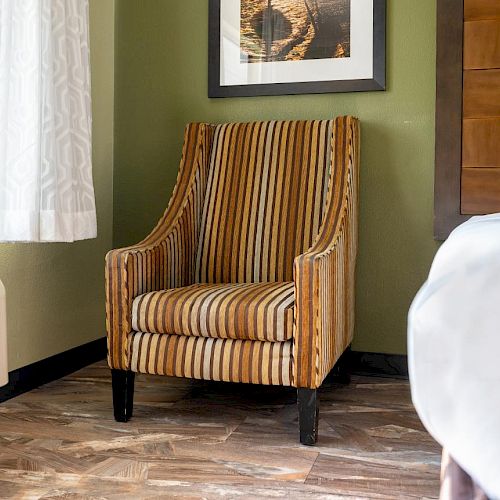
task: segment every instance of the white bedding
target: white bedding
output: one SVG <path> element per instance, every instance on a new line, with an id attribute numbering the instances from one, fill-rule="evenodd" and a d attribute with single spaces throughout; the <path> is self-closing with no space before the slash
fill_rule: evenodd
<path id="1" fill-rule="evenodd" d="M 408 331 L 408 358 L 413 400 L 420 417 L 428 430 L 466 472 L 493 498 L 500 498 L 500 213 L 487 216 L 475 217 L 458 227 L 441 247 L 435 258 L 427 280 L 417 295 L 410 309 Z"/>

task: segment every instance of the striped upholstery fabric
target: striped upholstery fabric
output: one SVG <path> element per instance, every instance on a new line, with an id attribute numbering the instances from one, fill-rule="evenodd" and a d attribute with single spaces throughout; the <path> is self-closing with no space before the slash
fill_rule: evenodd
<path id="1" fill-rule="evenodd" d="M 106 325 L 108 337 L 108 362 L 112 368 L 128 369 L 128 349 L 127 340 L 131 329 L 131 304 L 134 297 L 147 292 L 183 286 L 194 283 L 196 249 L 201 219 L 201 209 L 204 199 L 208 170 L 208 160 L 214 128 L 206 124 L 193 123 L 186 127 L 181 161 L 177 182 L 166 212 L 152 232 L 139 244 L 126 248 L 110 251 L 106 257 Z"/>
<path id="2" fill-rule="evenodd" d="M 135 372 L 210 380 L 288 386 L 293 385 L 292 341 L 280 342 L 222 339 L 132 332 L 129 336 L 130 354 L 129 369 Z"/>
<path id="3" fill-rule="evenodd" d="M 354 281 L 357 241 L 359 144 L 359 122 L 353 117 L 339 117 L 332 121 L 303 121 L 213 125 L 191 123 L 186 129 L 182 160 L 176 187 L 165 214 L 151 234 L 138 245 L 111 251 L 106 258 L 106 316 L 109 366 L 116 369 L 218 380 L 289 385 L 316 389 L 352 340 L 354 325 Z M 285 295 L 290 302 L 273 301 L 273 295 L 281 286 L 288 287 Z M 267 286 L 262 303 L 251 302 Z"/>
<path id="4" fill-rule="evenodd" d="M 249 340 L 283 341 L 293 338 L 293 323 L 294 287 L 293 282 L 279 283 L 217 284 L 208 285 L 197 284 L 186 287 L 147 293 L 134 298 L 132 308 L 132 329 L 141 332 Z"/>
<path id="5" fill-rule="evenodd" d="M 347 346 L 351 343 L 354 331 L 354 306 L 355 268 L 357 249 L 358 177 L 359 163 L 359 121 L 350 117 L 343 117 L 336 120 L 333 137 L 334 167 L 328 191 L 328 203 L 324 220 L 319 236 L 310 250 L 296 258 L 294 265 L 296 305 L 296 329 L 294 333 L 295 381 L 298 387 L 318 388 Z"/>
<path id="6" fill-rule="evenodd" d="M 333 121 L 282 121 L 217 125 L 214 134 L 207 190 L 203 212 L 196 268 L 197 280 L 202 283 L 258 282 L 291 281 L 293 277 L 293 259 L 310 247 L 319 230 L 322 220 L 330 169 L 331 141 Z"/>

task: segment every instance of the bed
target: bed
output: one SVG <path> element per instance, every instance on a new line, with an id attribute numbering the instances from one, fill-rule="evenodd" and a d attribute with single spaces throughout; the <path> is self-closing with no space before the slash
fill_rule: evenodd
<path id="1" fill-rule="evenodd" d="M 434 260 L 427 280 L 415 298 L 409 313 L 408 334 L 408 359 L 413 401 L 421 419 L 428 430 L 444 449 L 444 454 L 441 498 L 500 498 L 500 221 L 500 213 L 473 218 L 456 228 L 439 250 Z"/>

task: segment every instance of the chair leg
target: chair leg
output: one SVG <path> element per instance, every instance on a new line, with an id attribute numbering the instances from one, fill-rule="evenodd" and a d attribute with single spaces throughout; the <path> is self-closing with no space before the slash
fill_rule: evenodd
<path id="1" fill-rule="evenodd" d="M 133 409 L 134 381 L 135 377 L 135 372 L 113 369 L 111 370 L 112 376 L 113 406 L 114 408 L 114 417 L 117 422 L 127 422 L 132 417 Z"/>
<path id="2" fill-rule="evenodd" d="M 312 446 L 317 442 L 318 434 L 319 402 L 317 389 L 297 388 L 297 394 L 299 417 L 300 439 L 301 444 Z"/>

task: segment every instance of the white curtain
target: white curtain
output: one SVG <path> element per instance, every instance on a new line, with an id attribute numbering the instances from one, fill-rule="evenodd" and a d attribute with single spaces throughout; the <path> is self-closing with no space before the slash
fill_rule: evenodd
<path id="1" fill-rule="evenodd" d="M 72 241 L 96 237 L 97 227 L 91 161 L 91 114 L 88 15 L 88 0 L 0 0 L 0 241 Z"/>

